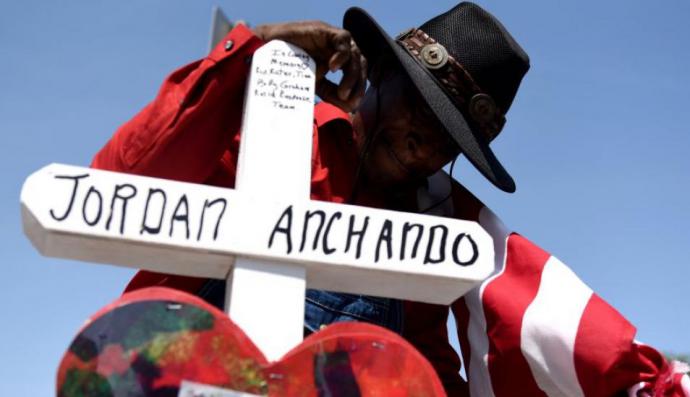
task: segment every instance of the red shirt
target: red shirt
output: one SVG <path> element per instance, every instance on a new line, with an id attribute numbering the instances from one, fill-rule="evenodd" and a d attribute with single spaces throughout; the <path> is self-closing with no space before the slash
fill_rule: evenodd
<path id="1" fill-rule="evenodd" d="M 230 188 L 234 187 L 244 92 L 251 54 L 264 43 L 248 29 L 240 24 L 207 57 L 176 70 L 164 82 L 156 98 L 131 120 L 120 127 L 112 138 L 95 156 L 91 167 L 102 169 Z M 311 199 L 343 203 L 348 200 L 352 191 L 355 170 L 358 159 L 348 115 L 332 105 L 322 102 L 315 107 L 312 162 Z M 448 307 L 406 301 L 404 336 L 427 357 L 440 375 L 450 396 L 466 394 L 466 385 L 459 375 L 460 361 L 448 341 L 446 326 Z M 148 286 L 161 285 L 195 293 L 206 280 L 197 278 L 167 275 L 143 271 L 137 274 L 127 287 L 128 291 Z M 465 209 L 467 219 L 475 219 L 479 204 L 474 202 L 455 207 Z M 232 46 L 224 45 L 231 40 Z"/>

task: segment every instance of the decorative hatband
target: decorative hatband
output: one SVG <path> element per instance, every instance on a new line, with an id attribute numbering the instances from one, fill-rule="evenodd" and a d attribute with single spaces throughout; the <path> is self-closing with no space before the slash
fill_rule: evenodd
<path id="1" fill-rule="evenodd" d="M 499 109 L 492 97 L 483 91 L 464 67 L 448 52 L 444 46 L 418 28 L 412 28 L 399 35 L 396 39 L 422 66 L 426 68 L 437 81 L 439 85 L 465 115 L 471 118 L 470 122 L 475 126 L 475 130 L 482 133 L 489 142 L 496 137 L 503 127 L 506 121 L 504 113 Z"/>

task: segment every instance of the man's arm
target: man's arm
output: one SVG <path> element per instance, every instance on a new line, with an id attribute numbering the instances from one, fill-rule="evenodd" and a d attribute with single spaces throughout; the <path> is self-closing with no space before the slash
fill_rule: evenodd
<path id="1" fill-rule="evenodd" d="M 245 85 L 252 53 L 266 41 L 281 39 L 301 47 L 313 57 L 317 64 L 317 91 L 323 99 L 349 110 L 358 104 L 366 84 L 366 63 L 348 32 L 317 21 L 258 26 L 253 32 L 243 25 L 236 26 L 206 58 L 183 67 L 172 73 L 165 81 L 156 98 L 131 120 L 122 126 L 93 160 L 92 167 L 190 182 L 203 183 L 212 174 L 222 156 L 227 152 L 236 155 Z M 328 70 L 343 69 L 343 78 L 337 86 L 324 78 Z"/>
<path id="2" fill-rule="evenodd" d="M 207 57 L 176 70 L 164 82 L 156 98 L 131 120 L 120 127 L 108 143 L 94 158 L 92 167 L 198 183 L 205 181 L 213 171 L 225 151 L 229 149 L 234 136 L 239 130 L 241 119 L 242 104 L 250 57 L 263 42 L 247 28 L 240 25 L 231 31 L 226 37 Z"/>

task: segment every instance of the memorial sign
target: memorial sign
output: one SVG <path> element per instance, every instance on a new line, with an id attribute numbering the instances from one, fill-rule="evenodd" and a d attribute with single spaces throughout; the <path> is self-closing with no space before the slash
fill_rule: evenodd
<path id="1" fill-rule="evenodd" d="M 270 361 L 278 358 L 302 339 L 305 287 L 445 304 L 449 304 L 487 277 L 493 269 L 494 254 L 491 237 L 475 222 L 309 200 L 311 148 L 314 95 L 314 62 L 303 50 L 286 43 L 274 40 L 255 52 L 247 90 L 235 190 L 56 164 L 47 166 L 28 177 L 21 192 L 22 214 L 25 232 L 43 255 L 112 264 L 170 273 L 228 280 L 226 308 L 231 318 L 253 339 Z"/>

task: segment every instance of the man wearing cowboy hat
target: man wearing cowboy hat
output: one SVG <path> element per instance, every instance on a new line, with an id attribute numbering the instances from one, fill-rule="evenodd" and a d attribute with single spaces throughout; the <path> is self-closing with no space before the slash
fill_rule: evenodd
<path id="1" fill-rule="evenodd" d="M 602 303 L 597 307 L 609 327 L 581 334 L 577 325 L 589 318 L 589 303 L 577 315 L 573 339 L 588 341 L 585 349 L 556 332 L 542 336 L 550 344 L 530 345 L 523 319 L 540 283 L 527 283 L 547 268 L 541 250 L 508 231 L 474 196 L 439 170 L 461 153 L 493 184 L 505 192 L 515 192 L 515 184 L 488 145 L 502 131 L 506 114 L 530 63 L 527 55 L 497 19 L 474 3 L 462 3 L 393 39 L 364 11 L 354 7 L 345 13 L 343 30 L 318 21 L 263 25 L 251 29 L 238 25 L 206 58 L 177 70 L 166 80 L 156 99 L 125 125 L 95 157 L 93 167 L 193 182 L 233 187 L 244 89 L 249 66 L 246 60 L 265 42 L 278 38 L 304 48 L 317 62 L 317 93 L 323 100 L 315 109 L 312 198 L 412 212 L 432 213 L 477 221 L 491 231 L 500 250 L 495 276 L 451 307 L 458 321 L 469 385 L 458 376 L 460 361 L 450 346 L 445 329 L 449 308 L 382 298 L 309 290 L 307 294 L 305 328 L 308 333 L 334 321 L 358 320 L 372 322 L 403 334 L 432 361 L 450 395 L 503 395 L 586 394 L 609 395 L 645 381 L 649 389 L 667 368 L 654 349 L 644 350 L 634 343 L 622 316 Z M 224 282 L 141 272 L 132 281 L 126 290 L 161 284 L 195 293 L 222 307 Z M 574 275 L 560 280 L 564 290 L 582 288 Z M 337 85 L 325 79 L 328 70 L 343 70 L 343 79 Z M 496 287 L 493 283 L 504 280 L 510 289 Z M 608 338 L 613 323 L 619 332 Z M 539 329 L 551 329 L 548 320 Z"/>

